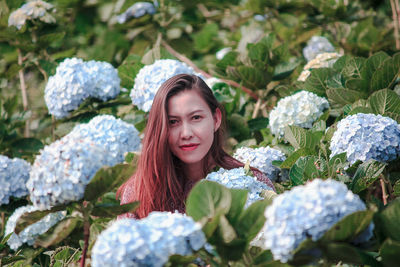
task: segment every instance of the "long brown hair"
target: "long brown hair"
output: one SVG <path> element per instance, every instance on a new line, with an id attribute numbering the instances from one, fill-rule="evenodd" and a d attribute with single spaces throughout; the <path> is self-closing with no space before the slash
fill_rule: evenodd
<path id="1" fill-rule="evenodd" d="M 137 168 L 135 174 L 124 184 L 117 190 L 117 197 L 121 198 L 121 202 L 127 203 L 135 201 L 140 201 L 139 207 L 135 213 L 138 218 L 146 217 L 151 211 L 173 211 L 184 204 L 185 199 L 184 188 L 187 181 L 182 172 L 182 162 L 171 153 L 168 143 L 168 135 L 169 133 L 167 107 L 168 101 L 171 97 L 185 90 L 196 90 L 203 99 L 208 105 L 214 116 L 218 107 L 223 114 L 223 109 L 216 99 L 211 90 L 203 80 L 196 75 L 180 74 L 169 79 L 161 85 L 154 98 L 145 130 L 141 154 L 137 164 Z M 214 134 L 214 139 L 211 148 L 205 157 L 203 169 L 205 174 L 211 170 L 210 162 L 225 169 L 230 169 L 244 166 L 244 164 L 238 161 L 225 152 L 223 148 L 225 137 L 225 125 L 223 117 L 221 125 Z"/>

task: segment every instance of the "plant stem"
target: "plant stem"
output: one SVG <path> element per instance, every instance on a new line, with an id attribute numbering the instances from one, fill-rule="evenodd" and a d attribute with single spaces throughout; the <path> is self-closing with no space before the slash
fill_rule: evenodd
<path id="1" fill-rule="evenodd" d="M 89 219 L 87 215 L 84 215 L 84 245 L 82 254 L 81 258 L 80 267 L 84 267 L 85 266 L 85 262 L 86 258 L 90 234 L 90 226 Z"/>
<path id="2" fill-rule="evenodd" d="M 259 98 L 256 103 L 255 106 L 252 116 L 253 119 L 256 118 L 259 112 L 261 105 L 261 98 Z"/>
<path id="3" fill-rule="evenodd" d="M 388 197 L 385 184 L 384 178 L 381 174 L 380 181 L 382 192 L 382 197 L 383 203 L 386 207 L 387 203 L 387 199 Z"/>
<path id="4" fill-rule="evenodd" d="M 204 77 L 209 78 L 213 77 L 212 76 L 212 75 L 204 71 L 199 68 L 189 59 L 175 50 L 168 44 L 164 41 L 160 42 L 166 49 L 170 53 L 181 61 L 184 62 L 194 69 L 196 72 L 201 73 Z M 252 91 L 252 90 L 241 85 L 234 81 L 222 79 L 219 80 L 221 80 L 227 84 L 231 86 L 239 88 L 247 94 L 249 95 L 256 100 L 260 99 L 259 98 L 257 94 Z"/>
<path id="5" fill-rule="evenodd" d="M 20 69 L 19 72 L 19 76 L 21 88 L 22 98 L 24 112 L 28 110 L 28 102 L 27 91 L 24 76 L 23 69 Z M 18 56 L 18 63 L 21 67 L 23 63 L 22 53 L 20 49 L 21 48 L 17 48 Z M 29 137 L 30 133 L 29 132 L 29 119 L 28 119 L 25 124 L 24 137 Z"/>
<path id="6" fill-rule="evenodd" d="M 400 49 L 399 29 L 399 22 L 400 24 L 399 17 L 399 12 L 397 12 L 396 3 L 398 8 L 399 7 L 398 0 L 390 0 L 391 7 L 392 11 L 393 22 L 394 26 L 394 33 L 396 44 L 396 49 Z"/>

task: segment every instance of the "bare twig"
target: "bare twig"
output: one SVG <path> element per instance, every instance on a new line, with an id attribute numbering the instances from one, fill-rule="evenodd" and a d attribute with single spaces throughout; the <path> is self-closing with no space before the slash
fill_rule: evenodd
<path id="1" fill-rule="evenodd" d="M 394 33 L 396 44 L 396 49 L 400 49 L 399 28 L 399 23 L 400 25 L 399 16 L 399 12 L 397 11 L 396 4 L 398 7 L 398 0 L 390 0 L 391 7 L 392 11 L 393 22 L 394 28 Z"/>
<path id="2" fill-rule="evenodd" d="M 196 72 L 201 73 L 204 77 L 209 78 L 213 76 L 199 68 L 189 59 L 175 50 L 168 44 L 164 41 L 160 42 L 167 50 L 170 53 L 181 61 L 184 62 L 194 69 Z M 221 80 L 227 84 L 234 87 L 239 88 L 244 92 L 256 100 L 260 99 L 259 98 L 257 94 L 252 91 L 252 90 L 241 85 L 234 81 L 230 80 L 220 79 Z"/>
<path id="3" fill-rule="evenodd" d="M 259 98 L 256 103 L 255 106 L 252 116 L 253 119 L 256 118 L 260 110 L 262 102 L 261 104 L 261 98 Z"/>
<path id="4" fill-rule="evenodd" d="M 386 205 L 387 205 L 387 201 L 388 197 L 385 184 L 384 178 L 381 174 L 380 181 L 382 192 L 382 196 L 383 204 Z"/>
<path id="5" fill-rule="evenodd" d="M 19 75 L 21 90 L 23 106 L 24 111 L 27 111 L 28 109 L 28 103 L 27 90 L 24 76 L 23 69 L 20 69 L 19 71 Z M 29 127 L 29 120 L 30 119 L 26 120 L 24 132 L 24 137 L 29 137 L 30 133 L 29 132 L 30 125 Z M 20 49 L 21 48 L 17 48 L 18 58 L 18 63 L 22 68 L 23 60 L 22 53 Z"/>
<path id="6" fill-rule="evenodd" d="M 84 267 L 85 266 L 85 262 L 87 253 L 88 245 L 89 245 L 90 229 L 90 224 L 88 220 L 85 220 L 84 225 L 84 245 L 81 258 L 80 267 Z"/>

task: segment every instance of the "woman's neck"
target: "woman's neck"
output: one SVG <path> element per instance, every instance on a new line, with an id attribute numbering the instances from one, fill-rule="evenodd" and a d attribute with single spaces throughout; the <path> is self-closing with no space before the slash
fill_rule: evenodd
<path id="1" fill-rule="evenodd" d="M 191 164 L 184 164 L 183 168 L 183 172 L 185 176 L 188 181 L 196 182 L 204 178 L 205 172 L 205 171 L 203 168 L 203 164 L 200 160 L 200 162 Z"/>

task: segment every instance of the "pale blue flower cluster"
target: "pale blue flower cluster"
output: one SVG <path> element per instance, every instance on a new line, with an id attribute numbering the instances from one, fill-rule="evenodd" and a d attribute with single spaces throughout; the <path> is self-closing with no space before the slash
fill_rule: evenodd
<path id="1" fill-rule="evenodd" d="M 313 93 L 306 91 L 299 91 L 293 95 L 285 97 L 279 100 L 277 104 L 270 113 L 269 118 L 269 124 L 272 134 L 282 137 L 284 133 L 285 126 L 293 125 L 305 128 L 311 128 L 314 121 L 315 121 L 323 114 L 324 110 L 329 109 L 329 103 L 324 97 L 320 97 Z"/>
<path id="2" fill-rule="evenodd" d="M 329 52 L 335 52 L 335 49 L 333 45 L 329 42 L 327 38 L 320 36 L 313 36 L 307 43 L 307 44 L 303 49 L 303 54 L 307 61 L 310 61 L 315 58 L 319 54 Z"/>
<path id="3" fill-rule="evenodd" d="M 9 204 L 9 197 L 14 197 L 19 198 L 28 195 L 28 191 L 26 187 L 26 183 L 29 178 L 29 174 L 31 166 L 28 162 L 22 159 L 16 158 L 11 159 L 5 156 L 0 155 L 0 206 L 4 204 Z"/>
<path id="4" fill-rule="evenodd" d="M 270 187 L 263 182 L 256 180 L 258 178 L 247 175 L 244 168 L 235 168 L 230 170 L 226 170 L 222 168 L 215 172 L 209 173 L 205 179 L 216 182 L 220 184 L 229 188 L 236 189 L 244 189 L 249 191 L 245 207 L 247 207 L 256 201 L 263 199 L 262 195 L 264 191 L 275 191 Z"/>
<path id="5" fill-rule="evenodd" d="M 78 200 L 82 198 L 86 186 L 101 167 L 105 165 L 111 166 L 124 161 L 124 155 L 126 152 L 137 151 L 140 145 L 139 133 L 134 126 L 108 115 L 95 116 L 88 124 L 77 125 L 70 133 L 59 140 L 45 147 L 36 158 L 31 171 L 27 186 L 30 192 L 30 197 L 33 204 L 41 209 L 48 209 L 52 206 Z"/>
<path id="6" fill-rule="evenodd" d="M 137 2 L 131 6 L 123 13 L 118 16 L 117 17 L 117 21 L 121 24 L 125 23 L 127 21 L 131 18 L 138 18 L 148 14 L 152 15 L 156 13 L 156 9 L 158 6 L 157 0 L 156 2 L 155 0 L 153 4 L 149 2 Z"/>
<path id="7" fill-rule="evenodd" d="M 140 70 L 135 79 L 134 87 L 131 91 L 130 96 L 134 105 L 138 106 L 138 108 L 146 112 L 150 110 L 154 97 L 159 88 L 165 81 L 174 76 L 178 74 L 195 74 L 194 70 L 186 64 L 177 60 L 167 59 L 163 59 L 159 60 L 156 60 L 153 64 L 145 66 Z"/>
<path id="8" fill-rule="evenodd" d="M 88 97 L 93 97 L 105 101 L 116 97 L 120 91 L 120 79 L 117 70 L 110 64 L 106 62 L 89 61 L 85 63 L 82 59 L 76 58 L 67 58 L 57 67 L 55 75 L 50 77 L 45 89 L 45 101 L 50 113 L 57 118 L 62 118 L 68 116 L 70 112 L 78 108 L 81 103 Z"/>
<path id="9" fill-rule="evenodd" d="M 270 249 L 275 260 L 279 260 L 285 263 L 292 259 L 294 251 L 303 240 L 310 238 L 315 241 L 321 238 L 325 232 L 344 217 L 357 211 L 361 211 L 366 209 L 365 205 L 356 194 L 353 194 L 343 183 L 330 179 L 326 180 L 316 179 L 304 185 L 295 187 L 274 198 L 272 204 L 266 208 L 265 213 L 266 221 L 262 230 L 264 241 L 264 249 Z M 357 242 L 364 242 L 368 240 L 372 237 L 373 223 L 361 235 L 364 239 L 357 238 Z"/>
<path id="10" fill-rule="evenodd" d="M 92 119 L 86 124 L 79 124 L 67 135 L 75 139 L 88 138 L 98 145 L 104 147 L 107 152 L 107 159 L 106 165 L 113 166 L 124 161 L 125 155 L 128 152 L 140 151 L 141 141 L 138 130 L 133 125 L 125 122 L 110 115 L 98 115 Z"/>
<path id="11" fill-rule="evenodd" d="M 254 167 L 258 169 L 264 173 L 269 179 L 273 181 L 277 181 L 279 177 L 282 173 L 280 169 L 272 164 L 273 161 L 283 161 L 287 158 L 281 151 L 267 146 L 267 147 L 252 148 L 246 147 L 242 147 L 236 150 L 233 157 L 245 164 L 249 162 L 250 166 Z"/>
<path id="12" fill-rule="evenodd" d="M 12 234 L 7 243 L 11 249 L 16 250 L 23 244 L 26 243 L 31 246 L 34 245 L 36 238 L 40 235 L 46 232 L 54 225 L 65 217 L 65 211 L 61 211 L 53 213 L 47 215 L 37 222 L 28 226 L 19 233 L 20 234 L 13 233 L 18 219 L 25 213 L 36 211 L 38 210 L 38 208 L 30 205 L 27 206 L 19 207 L 14 212 L 9 218 L 6 224 L 5 231 L 5 235 Z"/>
<path id="13" fill-rule="evenodd" d="M 20 8 L 12 12 L 9 17 L 8 22 L 8 26 L 15 26 L 19 30 L 25 24 L 27 20 L 33 20 L 38 19 L 46 23 L 55 23 L 56 21 L 54 17 L 50 15 L 49 11 L 55 7 L 51 4 L 41 0 L 34 0 L 28 2 L 20 7 Z"/>
<path id="14" fill-rule="evenodd" d="M 192 218 L 183 214 L 166 212 L 151 212 L 149 216 L 141 220 L 129 219 L 124 219 L 116 221 L 108 228 L 99 235 L 92 251 L 92 264 L 94 267 L 105 266 L 145 266 L 162 267 L 168 260 L 170 255 L 178 254 L 183 256 L 190 255 L 205 245 L 206 239 L 199 223 L 194 222 Z"/>
<path id="15" fill-rule="evenodd" d="M 337 129 L 332 137 L 330 145 L 331 157 L 338 154 L 345 152 L 347 153 L 347 159 L 350 163 L 354 163 L 358 160 L 365 161 L 372 159 L 383 162 L 392 161 L 400 156 L 400 125 L 393 119 L 379 115 L 358 113 L 354 115 L 348 116 L 337 123 Z"/>

